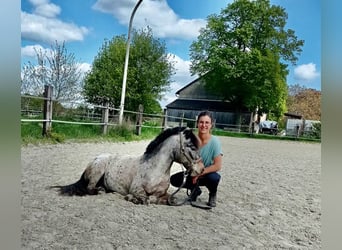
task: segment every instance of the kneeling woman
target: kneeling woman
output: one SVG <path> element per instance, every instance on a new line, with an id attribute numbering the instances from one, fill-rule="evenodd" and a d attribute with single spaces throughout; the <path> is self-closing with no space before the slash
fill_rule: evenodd
<path id="1" fill-rule="evenodd" d="M 217 188 L 220 181 L 221 177 L 218 171 L 221 170 L 222 160 L 222 156 L 223 156 L 220 142 L 217 137 L 212 135 L 211 131 L 213 120 L 211 113 L 207 111 L 204 111 L 199 114 L 197 119 L 198 135 L 201 143 L 200 148 L 200 154 L 205 168 L 202 174 L 198 176 L 194 177 L 188 176 L 185 184 L 183 187 L 191 190 L 191 201 L 196 201 L 197 198 L 202 192 L 199 186 L 206 186 L 209 192 L 209 199 L 207 204 L 212 207 L 215 207 L 216 205 Z M 183 178 L 183 172 L 179 172 L 173 175 L 172 174 L 170 181 L 173 186 L 178 187 L 182 186 Z"/>

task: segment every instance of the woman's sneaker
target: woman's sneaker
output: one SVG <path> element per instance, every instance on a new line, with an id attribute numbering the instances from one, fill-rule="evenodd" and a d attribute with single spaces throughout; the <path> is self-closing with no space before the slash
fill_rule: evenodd
<path id="1" fill-rule="evenodd" d="M 216 193 L 212 193 L 214 194 L 209 194 L 209 199 L 207 205 L 211 207 L 216 207 Z"/>

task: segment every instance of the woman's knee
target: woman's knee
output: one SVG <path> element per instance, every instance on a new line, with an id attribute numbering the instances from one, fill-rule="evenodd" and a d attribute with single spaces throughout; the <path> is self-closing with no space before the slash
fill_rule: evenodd
<path id="1" fill-rule="evenodd" d="M 214 172 L 209 174 L 208 174 L 207 178 L 208 178 L 210 182 L 219 183 L 219 182 L 221 178 L 220 174 L 216 173 L 218 172 Z"/>

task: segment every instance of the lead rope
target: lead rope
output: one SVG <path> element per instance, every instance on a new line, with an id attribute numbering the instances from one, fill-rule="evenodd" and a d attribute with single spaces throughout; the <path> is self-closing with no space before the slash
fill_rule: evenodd
<path id="1" fill-rule="evenodd" d="M 189 197 L 184 199 L 184 200 L 178 203 L 177 202 L 173 200 L 173 196 L 174 197 L 176 193 L 178 193 L 181 189 L 185 185 L 188 174 L 188 171 L 183 171 L 183 181 L 181 185 L 179 186 L 177 190 L 172 193 L 168 198 L 168 205 L 175 206 L 179 206 L 185 204 L 189 199 Z"/>
<path id="2" fill-rule="evenodd" d="M 172 199 L 176 193 L 180 192 L 179 191 L 184 185 L 186 181 L 188 175 L 189 174 L 184 171 L 183 180 L 183 182 L 181 186 L 168 197 L 168 205 L 175 206 L 179 206 L 183 205 L 188 202 L 189 202 L 191 206 L 207 210 L 211 209 L 211 207 L 207 205 L 195 201 L 191 201 L 191 197 L 193 193 L 199 185 L 199 180 L 197 180 L 196 184 L 193 190 L 192 190 L 189 195 L 189 189 L 187 189 L 187 195 L 189 196 L 180 202 L 176 202 L 172 200 Z"/>
<path id="3" fill-rule="evenodd" d="M 185 170 L 183 169 L 183 180 L 182 184 L 178 187 L 178 189 L 171 194 L 168 198 L 168 204 L 174 206 L 179 206 L 185 204 L 189 199 L 189 197 L 178 203 L 174 201 L 173 202 L 173 197 L 174 197 L 176 193 L 178 193 L 185 184 L 188 176 L 189 174 L 189 170 Z M 179 133 L 180 137 L 180 154 L 185 156 L 190 163 L 191 161 L 191 165 L 193 165 L 192 161 L 188 158 L 184 151 L 184 148 L 182 142 L 182 137 L 181 133 Z M 184 168 L 183 164 L 182 166 L 181 164 L 182 168 L 183 168 Z M 188 192 L 187 193 L 188 195 Z"/>
<path id="4" fill-rule="evenodd" d="M 174 198 L 175 194 L 179 192 L 181 188 L 185 185 L 187 178 L 190 172 L 189 170 L 184 171 L 183 169 L 183 180 L 182 184 L 178 187 L 178 189 L 171 194 L 168 198 L 167 203 L 168 201 L 168 205 L 175 206 L 179 206 L 183 205 L 187 202 L 190 202 L 191 206 L 203 209 L 211 209 L 211 207 L 206 205 L 201 204 L 191 201 L 191 197 L 193 193 L 199 185 L 199 180 L 197 180 L 196 184 L 193 190 L 192 190 L 189 195 L 189 190 L 188 188 L 186 193 L 189 196 L 182 201 L 178 203 L 175 201 L 173 201 L 173 196 Z M 184 148 L 182 142 L 182 137 L 180 132 L 180 153 L 184 155 L 191 164 L 193 167 L 194 163 L 186 154 L 185 155 Z M 182 167 L 184 168 L 183 164 Z"/>

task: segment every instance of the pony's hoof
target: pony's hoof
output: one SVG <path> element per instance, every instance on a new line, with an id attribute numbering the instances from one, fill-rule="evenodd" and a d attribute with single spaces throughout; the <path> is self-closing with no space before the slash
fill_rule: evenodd
<path id="1" fill-rule="evenodd" d="M 167 200 L 167 205 L 173 206 L 177 204 L 178 203 L 178 199 L 174 196 L 171 197 L 171 195 Z"/>
<path id="2" fill-rule="evenodd" d="M 149 196 L 147 200 L 146 198 L 146 203 L 147 205 L 152 204 L 157 204 L 158 202 L 158 198 L 155 196 Z"/>
<path id="3" fill-rule="evenodd" d="M 135 204 L 141 204 L 141 201 L 140 201 L 135 197 L 131 194 L 127 194 L 124 198 L 126 198 L 124 199 Z"/>
<path id="4" fill-rule="evenodd" d="M 98 190 L 98 194 L 101 194 L 106 193 L 106 189 L 102 187 L 99 187 Z"/>
<path id="5" fill-rule="evenodd" d="M 123 198 L 127 201 L 132 201 L 134 197 L 133 196 L 132 194 L 128 194 Z"/>

